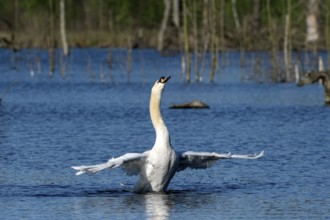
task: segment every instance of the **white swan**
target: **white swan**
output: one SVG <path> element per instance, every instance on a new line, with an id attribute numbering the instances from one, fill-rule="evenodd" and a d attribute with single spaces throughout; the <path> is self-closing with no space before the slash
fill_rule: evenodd
<path id="1" fill-rule="evenodd" d="M 263 151 L 256 155 L 248 155 L 222 154 L 207 152 L 195 152 L 191 151 L 183 152 L 176 152 L 171 145 L 169 132 L 162 117 L 160 107 L 162 92 L 166 83 L 171 77 L 161 77 L 154 85 L 151 92 L 150 105 L 150 115 L 156 134 L 156 140 L 152 149 L 141 153 L 127 153 L 122 156 L 108 160 L 106 163 L 88 166 L 73 166 L 72 168 L 79 171 L 75 174 L 78 175 L 85 173 L 95 173 L 107 168 L 113 168 L 121 166 L 128 175 L 139 175 L 140 177 L 134 188 L 134 192 L 150 192 L 148 191 L 158 192 L 165 191 L 175 173 L 187 169 L 185 168 L 204 169 L 214 164 L 217 160 L 222 159 L 240 158 L 241 159 L 255 159 L 261 157 L 264 153 Z"/>

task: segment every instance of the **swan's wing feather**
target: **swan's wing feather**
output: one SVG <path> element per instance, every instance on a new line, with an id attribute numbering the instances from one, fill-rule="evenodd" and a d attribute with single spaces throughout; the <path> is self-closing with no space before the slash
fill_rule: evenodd
<path id="1" fill-rule="evenodd" d="M 134 175 L 138 175 L 140 171 L 144 164 L 145 160 L 148 155 L 149 151 L 147 151 L 143 153 L 128 153 L 116 158 L 109 159 L 106 163 L 84 166 L 86 165 L 78 166 L 72 166 L 71 168 L 79 171 L 75 175 L 80 175 L 84 173 L 96 173 L 104 169 L 110 168 L 115 168 L 121 166 L 126 173 L 131 176 Z"/>
<path id="2" fill-rule="evenodd" d="M 231 159 L 235 158 L 242 159 L 256 159 L 261 157 L 264 155 L 264 151 L 262 151 L 258 154 L 252 155 L 240 155 L 228 153 L 229 154 L 222 154 L 211 152 L 201 152 L 188 151 L 180 153 L 179 154 L 179 166 L 178 171 L 180 171 L 184 170 L 188 168 L 197 169 L 205 169 L 213 165 L 217 160 L 226 159 Z"/>
<path id="3" fill-rule="evenodd" d="M 122 168 L 126 173 L 127 175 L 131 176 L 138 175 L 140 172 L 142 167 L 144 166 L 147 155 L 148 157 L 149 151 L 147 151 L 139 155 L 136 155 L 136 157 L 129 160 L 129 162 L 126 162 L 122 164 Z"/>

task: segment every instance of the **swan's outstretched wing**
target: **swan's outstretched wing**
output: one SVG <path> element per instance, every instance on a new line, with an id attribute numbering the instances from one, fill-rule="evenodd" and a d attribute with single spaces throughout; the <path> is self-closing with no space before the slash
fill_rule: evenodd
<path id="1" fill-rule="evenodd" d="M 264 155 L 264 151 L 262 151 L 258 154 L 252 155 L 238 155 L 229 153 L 227 154 L 220 154 L 212 152 L 200 152 L 186 151 L 188 152 L 179 153 L 179 167 L 177 171 L 181 171 L 187 169 L 185 168 L 200 169 L 204 169 L 209 167 L 213 165 L 217 160 L 224 159 L 231 159 L 235 158 L 242 159 L 256 159 L 261 157 Z"/>
<path id="2" fill-rule="evenodd" d="M 79 171 L 75 175 L 80 175 L 84 173 L 96 173 L 104 169 L 111 168 L 115 168 L 121 166 L 126 173 L 131 176 L 134 175 L 138 175 L 145 162 L 145 160 L 149 153 L 149 151 L 147 151 L 143 153 L 128 153 L 116 158 L 109 159 L 108 162 L 101 164 L 85 166 L 84 165 L 80 166 L 72 166 L 71 168 Z"/>

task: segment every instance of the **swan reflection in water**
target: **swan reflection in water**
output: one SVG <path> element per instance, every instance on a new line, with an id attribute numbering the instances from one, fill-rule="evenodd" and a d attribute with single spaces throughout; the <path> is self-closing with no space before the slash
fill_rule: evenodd
<path id="1" fill-rule="evenodd" d="M 216 198 L 220 195 L 217 193 L 213 194 L 205 191 L 202 193 L 196 193 L 200 192 L 196 187 L 196 190 L 186 190 L 172 191 L 164 193 L 156 193 L 152 192 L 144 194 L 138 194 L 144 197 L 144 204 L 146 219 L 153 220 L 162 220 L 173 219 L 174 215 L 176 220 L 180 216 L 186 216 L 187 214 L 191 216 L 192 210 L 204 208 L 202 209 L 207 212 L 209 209 L 213 210 L 217 200 Z M 187 211 L 187 213 L 183 212 Z"/>
<path id="2" fill-rule="evenodd" d="M 169 219 L 170 211 L 173 206 L 174 206 L 174 202 L 171 198 L 171 195 L 164 193 L 148 193 L 144 195 L 145 201 L 145 209 L 147 217 L 147 219 L 154 220 L 164 220 Z"/>

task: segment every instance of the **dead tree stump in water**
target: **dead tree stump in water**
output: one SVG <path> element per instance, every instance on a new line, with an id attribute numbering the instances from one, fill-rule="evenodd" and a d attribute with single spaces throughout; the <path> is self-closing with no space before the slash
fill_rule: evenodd
<path id="1" fill-rule="evenodd" d="M 301 87 L 302 86 L 319 82 L 320 79 L 324 88 L 325 93 L 324 97 L 325 101 L 324 100 L 325 105 L 330 105 L 330 70 L 326 71 L 311 71 L 309 72 L 298 81 L 297 86 Z"/>

